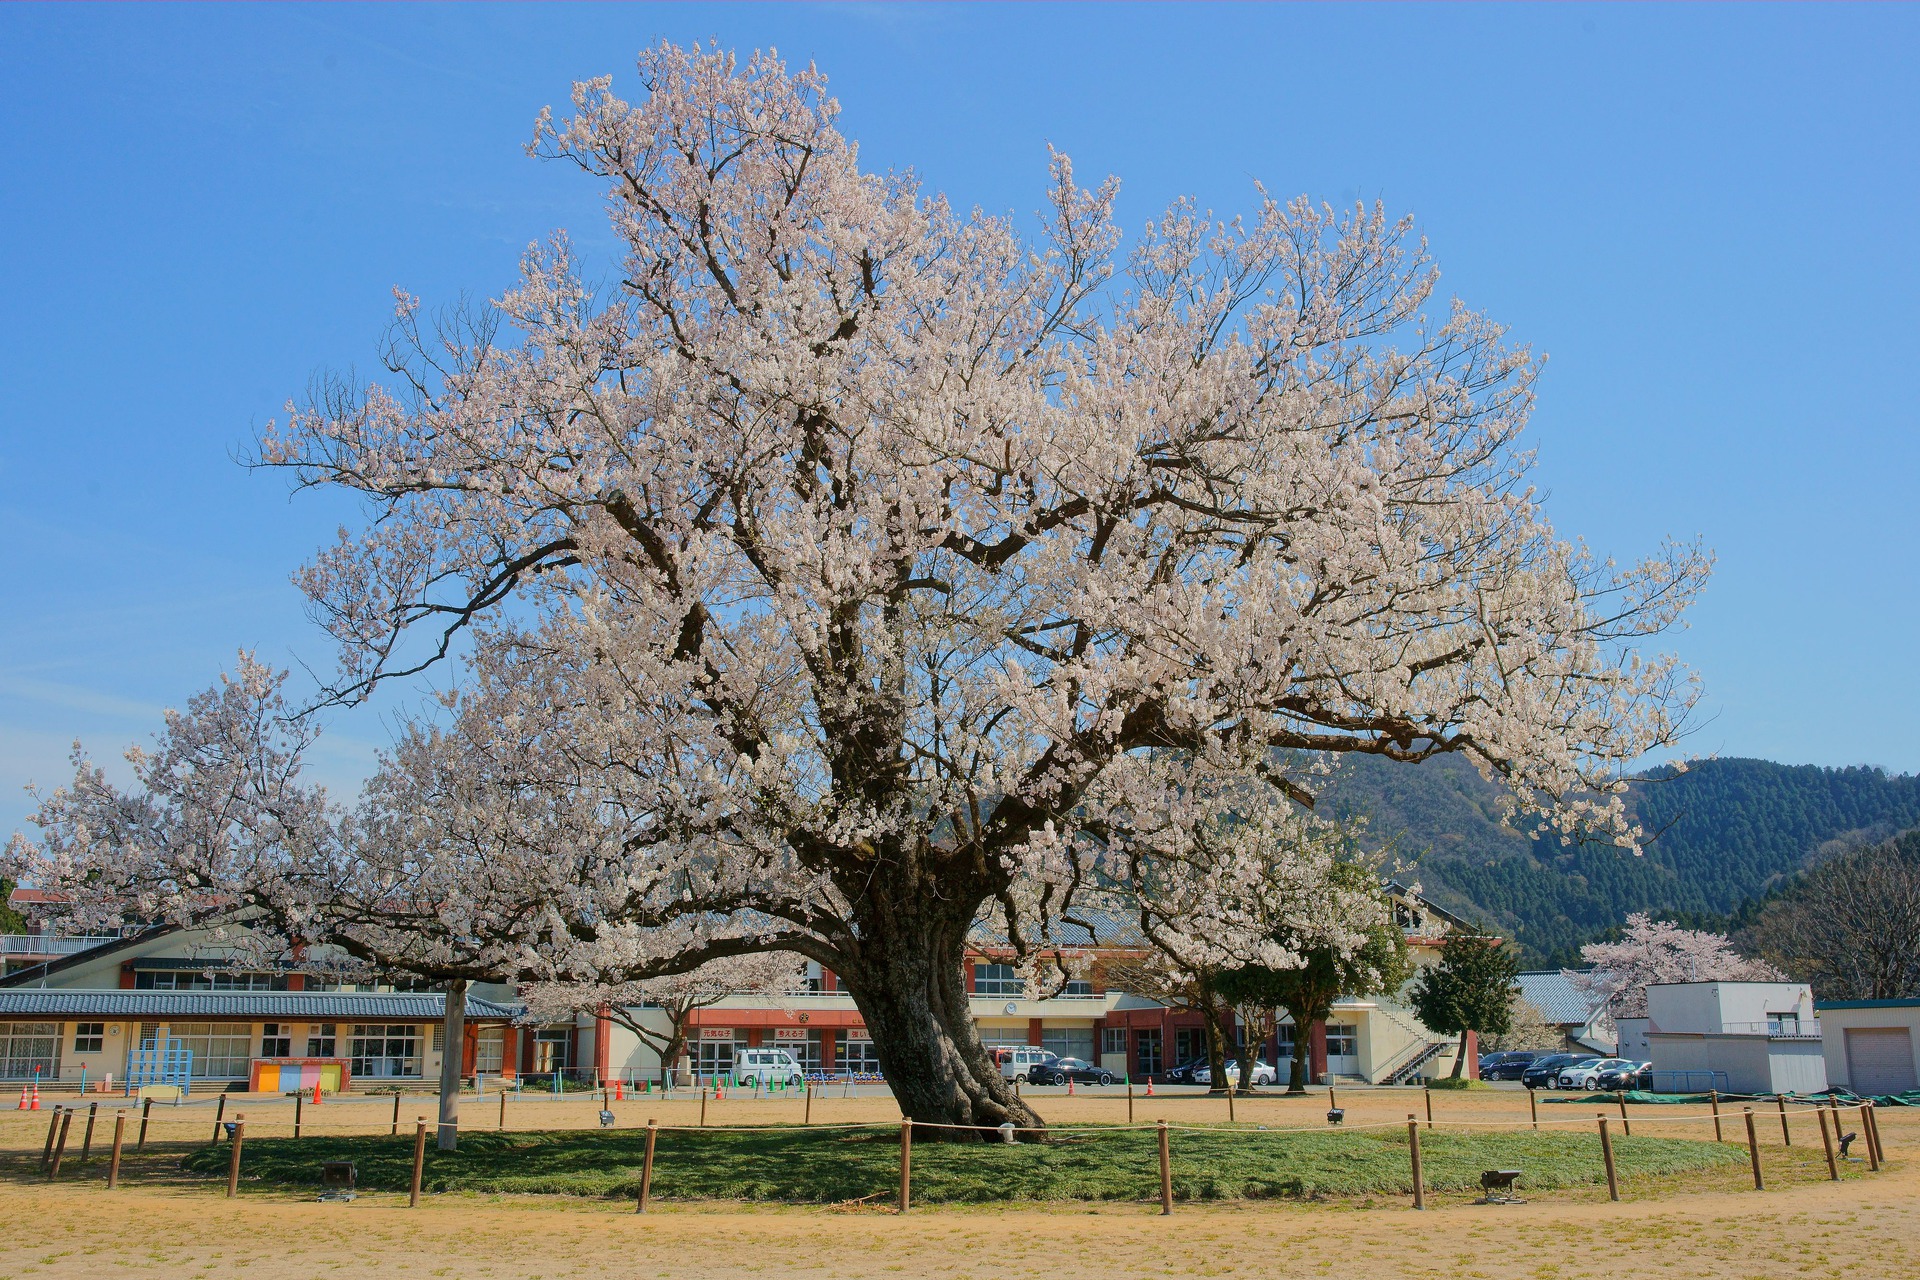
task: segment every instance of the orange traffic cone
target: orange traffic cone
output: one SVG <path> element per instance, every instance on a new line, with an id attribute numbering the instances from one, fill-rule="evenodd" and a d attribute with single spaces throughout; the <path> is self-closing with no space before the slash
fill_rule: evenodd
<path id="1" fill-rule="evenodd" d="M 1073 1096 L 1075 1092 L 1074 1080 L 1070 1077 L 1067 1082 L 1068 1088 L 1068 1096 Z"/>
<path id="2" fill-rule="evenodd" d="M 616 1077 L 614 1096 L 615 1101 L 624 1101 L 623 1086 L 623 1081 Z"/>
<path id="3" fill-rule="evenodd" d="M 322 1094 L 320 1081 L 316 1080 L 313 1096 L 313 1104 L 317 1106 L 322 1104 Z"/>
<path id="4" fill-rule="evenodd" d="M 1149 1097 L 1153 1096 L 1153 1082 L 1150 1077 L 1146 1083 L 1146 1091 L 1145 1096 Z"/>
<path id="5" fill-rule="evenodd" d="M 18 1103 L 17 1109 L 22 1110 L 28 1109 L 28 1089 L 23 1085 Z"/>
<path id="6" fill-rule="evenodd" d="M 720 1101 L 724 1100 L 725 1094 L 724 1089 L 724 1085 L 717 1084 L 715 1088 L 715 1101 Z"/>
<path id="7" fill-rule="evenodd" d="M 29 1110 L 38 1111 L 40 1108 L 40 1101 L 37 1077 L 32 1085 L 31 1098 Z"/>

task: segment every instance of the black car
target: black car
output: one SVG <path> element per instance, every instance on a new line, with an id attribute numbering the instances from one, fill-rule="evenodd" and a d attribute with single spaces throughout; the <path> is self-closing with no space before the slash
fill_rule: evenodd
<path id="1" fill-rule="evenodd" d="M 1045 1085 L 1063 1084 L 1069 1081 L 1107 1085 L 1113 1084 L 1116 1078 L 1111 1071 L 1073 1057 L 1061 1057 L 1050 1062 L 1032 1067 L 1029 1073 L 1030 1083 Z"/>
<path id="2" fill-rule="evenodd" d="M 1561 1070 L 1576 1063 L 1589 1060 L 1594 1055 L 1581 1055 L 1562 1053 L 1538 1058 L 1526 1066 L 1519 1078 L 1528 1089 L 1552 1087 Z"/>
<path id="3" fill-rule="evenodd" d="M 1483 1080 L 1519 1080 L 1527 1068 L 1544 1055 L 1533 1051 L 1508 1051 L 1488 1055 L 1480 1061 L 1480 1075 Z"/>
<path id="4" fill-rule="evenodd" d="M 1651 1092 L 1652 1067 L 1650 1062 L 1644 1062 L 1629 1068 L 1620 1068 L 1599 1073 L 1596 1078 L 1596 1089 L 1604 1091 L 1638 1090 Z"/>
<path id="5" fill-rule="evenodd" d="M 1200 1083 L 1196 1078 L 1196 1072 L 1211 1069 L 1208 1060 L 1204 1058 L 1196 1058 L 1181 1064 L 1165 1072 L 1162 1078 L 1166 1083 L 1189 1084 Z"/>

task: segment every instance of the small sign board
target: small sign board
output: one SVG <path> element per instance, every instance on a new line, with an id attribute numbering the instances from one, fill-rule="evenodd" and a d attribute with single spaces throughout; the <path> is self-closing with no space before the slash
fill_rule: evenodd
<path id="1" fill-rule="evenodd" d="M 700 1039 L 708 1041 L 731 1041 L 734 1037 L 733 1029 L 729 1028 L 703 1027 L 700 1031 Z"/>
<path id="2" fill-rule="evenodd" d="M 797 1041 L 804 1042 L 809 1034 L 805 1028 L 775 1028 L 773 1038 L 777 1041 Z"/>

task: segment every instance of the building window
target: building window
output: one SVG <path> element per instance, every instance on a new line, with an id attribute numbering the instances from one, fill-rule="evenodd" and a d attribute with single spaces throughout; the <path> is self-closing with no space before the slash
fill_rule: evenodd
<path id="1" fill-rule="evenodd" d="M 737 1046 L 733 1039 L 703 1039 L 694 1042 L 691 1047 L 696 1083 L 728 1075 L 732 1072 L 736 1047 L 745 1048 L 744 1044 Z"/>
<path id="2" fill-rule="evenodd" d="M 1207 1059 L 1207 1036 L 1204 1028 L 1181 1028 L 1175 1030 L 1175 1066 Z"/>
<path id="3" fill-rule="evenodd" d="M 1291 1022 L 1282 1022 L 1277 1025 L 1275 1031 L 1275 1038 L 1277 1042 L 1279 1055 L 1282 1059 L 1291 1058 L 1294 1052 L 1295 1042 L 1295 1024 Z"/>
<path id="4" fill-rule="evenodd" d="M 504 1028 L 499 1026 L 489 1026 L 476 1029 L 474 1067 L 475 1073 L 500 1073 L 504 1059 Z"/>
<path id="5" fill-rule="evenodd" d="M 336 1047 L 336 1029 L 334 1024 L 315 1024 L 310 1026 L 306 1044 L 306 1056 L 318 1058 L 332 1058 L 337 1056 Z"/>
<path id="6" fill-rule="evenodd" d="M 845 1073 L 877 1075 L 881 1073 L 882 1069 L 872 1041 L 864 1036 L 854 1038 L 841 1031 L 842 1038 L 838 1044 L 836 1053 L 837 1069 Z"/>
<path id="7" fill-rule="evenodd" d="M 1024 981 L 1016 973 L 1014 966 L 1006 964 L 976 964 L 974 968 L 974 995 L 1000 997 L 1023 997 L 1026 989 Z"/>
<path id="8" fill-rule="evenodd" d="M 1043 1029 L 1041 1046 L 1061 1057 L 1071 1057 L 1085 1061 L 1093 1058 L 1094 1038 L 1093 1029 L 1087 1028 Z"/>
<path id="9" fill-rule="evenodd" d="M 104 1052 L 105 1036 L 105 1024 L 100 1022 L 83 1022 L 75 1025 L 75 1054 L 96 1054 Z"/>
<path id="10" fill-rule="evenodd" d="M 1157 1028 L 1138 1030 L 1135 1034 L 1136 1074 L 1149 1076 L 1159 1074 L 1163 1068 L 1161 1031 Z"/>
<path id="11" fill-rule="evenodd" d="M 570 1057 L 571 1035 L 567 1028 L 542 1028 L 533 1033 L 533 1072 L 542 1074 L 566 1071 L 571 1065 Z"/>
<path id="12" fill-rule="evenodd" d="M 1101 1035 L 1101 1051 L 1103 1055 L 1112 1054 L 1124 1055 L 1126 1051 L 1126 1027 L 1109 1027 L 1103 1029 Z"/>
<path id="13" fill-rule="evenodd" d="M 34 1077 L 51 1078 L 57 1073 L 62 1026 L 57 1023 L 0 1022 L 0 1076 L 10 1079 L 26 1080 Z"/>
<path id="14" fill-rule="evenodd" d="M 1094 994 L 1092 985 L 1089 981 L 1081 980 L 1070 980 L 1064 984 L 1060 996 L 1067 998 L 1080 998 L 1089 997 Z"/>
<path id="15" fill-rule="evenodd" d="M 1349 1057 L 1357 1055 L 1357 1028 L 1351 1024 L 1330 1024 L 1326 1026 L 1327 1044 L 1327 1053 L 1329 1057 Z"/>
<path id="16" fill-rule="evenodd" d="M 1767 1031 L 1770 1036 L 1798 1036 L 1800 1032 L 1799 1016 L 1797 1012 L 1768 1013 L 1767 1018 Z"/>
<path id="17" fill-rule="evenodd" d="M 276 991 L 288 989 L 285 975 L 177 970 L 135 971 L 135 988 L 143 990 L 244 991 Z"/>
<path id="18" fill-rule="evenodd" d="M 353 1076 L 365 1078 L 392 1078 L 419 1077 L 421 1073 L 419 1028 L 414 1025 L 396 1024 L 352 1025 L 349 1052 Z"/>
<path id="19" fill-rule="evenodd" d="M 283 1058 L 292 1056 L 292 1038 L 290 1025 L 283 1023 L 264 1023 L 262 1029 L 262 1035 L 260 1056 L 267 1058 Z"/>
<path id="20" fill-rule="evenodd" d="M 252 1055 L 253 1033 L 250 1025 L 243 1023 L 173 1023 L 169 1029 L 171 1035 L 181 1041 L 181 1047 L 191 1053 L 190 1076 L 196 1079 L 233 1079 L 247 1076 Z"/>

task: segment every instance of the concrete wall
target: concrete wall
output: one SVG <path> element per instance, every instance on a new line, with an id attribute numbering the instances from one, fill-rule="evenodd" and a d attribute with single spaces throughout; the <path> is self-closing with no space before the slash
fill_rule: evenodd
<path id="1" fill-rule="evenodd" d="M 1758 1035 L 1692 1034 L 1651 1031 L 1648 1036 L 1650 1055 L 1657 1080 L 1661 1073 L 1690 1071 L 1723 1073 L 1725 1083 L 1701 1088 L 1718 1087 L 1729 1092 L 1758 1094 L 1818 1092 L 1827 1086 L 1826 1068 L 1820 1039 L 1787 1040 Z"/>
<path id="2" fill-rule="evenodd" d="M 1811 987 L 1802 983 L 1745 982 L 1698 982 L 1649 985 L 1647 991 L 1648 1017 L 1654 1030 L 1672 1033 L 1750 1032 L 1764 1027 L 1770 1015 L 1791 1012 L 1810 1028 L 1815 1016 Z"/>
<path id="3" fill-rule="evenodd" d="M 1819 1011 L 1823 1030 L 1824 1054 L 1827 1077 L 1832 1084 L 1850 1089 L 1858 1089 L 1853 1080 L 1848 1056 L 1846 1032 L 1850 1029 L 1893 1028 L 1905 1029 L 1910 1037 L 1916 1064 L 1920 1062 L 1920 1000 L 1897 1001 L 1840 1002 L 1821 1005 Z"/>

